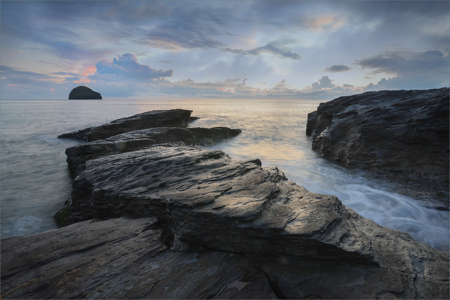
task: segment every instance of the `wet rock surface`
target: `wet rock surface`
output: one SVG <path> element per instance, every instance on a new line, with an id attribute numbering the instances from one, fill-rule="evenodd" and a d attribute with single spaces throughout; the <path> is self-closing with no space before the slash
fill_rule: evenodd
<path id="1" fill-rule="evenodd" d="M 448 182 L 449 178 L 449 88 L 429 90 L 409 90 L 368 92 L 356 95 L 341 97 L 329 102 L 320 104 L 316 111 L 309 114 L 306 132 L 312 139 L 312 148 L 322 156 L 342 163 L 347 166 L 377 171 L 406 180 Z"/>
<path id="2" fill-rule="evenodd" d="M 86 144 L 88 148 L 98 146 L 96 153 L 73 150 L 72 157 L 77 164 L 71 197 L 57 215 L 63 228 L 39 234 L 2 240 L 2 295 L 7 298 L 254 298 L 262 299 L 279 298 L 371 298 L 449 298 L 449 255 L 413 240 L 408 234 L 382 227 L 346 208 L 337 197 L 312 193 L 288 180 L 282 171 L 274 167 L 264 168 L 259 160 L 235 161 L 219 150 L 206 150 L 184 144 L 197 144 L 203 139 L 210 141 L 217 136 L 214 130 L 186 128 L 160 128 L 153 130 L 134 131 Z M 146 140 L 152 142 L 143 146 L 127 147 L 131 151 L 111 150 L 110 143 Z M 228 136 L 228 130 L 219 129 L 221 136 Z"/>
<path id="3" fill-rule="evenodd" d="M 257 269 L 243 256 L 221 252 L 185 250 L 178 251 L 163 244 L 164 231 L 160 227 L 156 218 L 145 218 L 134 220 L 120 218 L 101 222 L 87 221 L 75 224 L 58 230 L 54 230 L 39 234 L 2 240 L 2 283 L 1 290 L 2 298 L 39 299 L 58 299 L 67 298 L 84 299 L 89 298 L 138 299 L 142 298 L 163 299 L 175 299 L 186 298 L 197 299 L 212 298 L 275 299 L 276 297 L 265 274 Z"/>
<path id="4" fill-rule="evenodd" d="M 78 86 L 71 91 L 69 95 L 69 100 L 97 100 L 102 99 L 102 97 L 100 93 L 96 92 L 89 88 L 85 86 Z"/>
<path id="5" fill-rule="evenodd" d="M 190 128 L 168 127 L 159 127 L 132 131 L 114 136 L 104 139 L 79 145 L 66 149 L 67 160 L 69 168 L 74 173 L 76 168 L 90 159 L 101 156 L 137 150 L 157 144 L 182 142 L 187 145 L 201 145 L 206 146 L 238 135 L 242 131 L 238 129 L 232 129 L 224 127 L 206 128 Z"/>
<path id="6" fill-rule="evenodd" d="M 116 135 L 131 131 L 156 127 L 181 127 L 187 125 L 192 111 L 180 109 L 174 109 L 172 110 L 157 110 L 135 115 L 130 117 L 115 120 L 107 124 L 102 125 L 68 133 L 63 134 L 57 137 L 60 138 L 72 138 L 84 140 L 89 142 L 107 138 Z"/>

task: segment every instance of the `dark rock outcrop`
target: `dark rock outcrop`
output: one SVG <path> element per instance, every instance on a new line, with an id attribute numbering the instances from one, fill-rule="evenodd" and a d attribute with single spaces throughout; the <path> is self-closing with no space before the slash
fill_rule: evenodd
<path id="1" fill-rule="evenodd" d="M 136 218 L 152 216 L 157 217 L 175 245 L 180 247 L 201 246 L 208 250 L 239 254 L 249 258 L 257 268 L 265 272 L 278 296 L 298 298 L 314 295 L 326 298 L 374 298 L 378 297 L 411 298 L 448 297 L 448 254 L 432 248 L 413 240 L 408 234 L 382 227 L 347 208 L 335 197 L 311 193 L 287 179 L 277 168 L 262 168 L 260 160 L 234 161 L 219 150 L 209 151 L 187 146 L 175 146 L 165 145 L 124 153 L 102 156 L 85 162 L 85 168 L 76 178 L 72 195 L 65 208 L 65 220 L 68 224 L 94 218 L 106 219 L 126 216 Z"/>
<path id="2" fill-rule="evenodd" d="M 57 137 L 60 138 L 72 138 L 81 139 L 89 142 L 107 138 L 119 134 L 131 131 L 156 127 L 166 127 L 187 126 L 192 110 L 173 109 L 171 110 L 158 110 L 146 112 L 129 117 L 115 120 L 107 124 L 102 125 L 68 133 L 63 134 Z"/>
<path id="3" fill-rule="evenodd" d="M 449 298 L 449 261 L 448 254 L 413 240 L 408 234 L 382 227 L 346 208 L 337 197 L 312 193 L 290 181 L 276 167 L 262 168 L 260 160 L 235 161 L 219 150 L 205 150 L 182 144 L 187 141 L 197 142 L 197 136 L 209 136 L 215 132 L 188 128 L 188 132 L 160 128 L 130 132 L 92 143 L 86 149 L 100 145 L 94 155 L 73 151 L 72 159 L 79 159 L 71 197 L 58 214 L 59 221 L 67 227 L 45 233 L 2 240 L 2 294 L 4 298 L 256 298 L 357 298 L 364 299 L 387 298 Z M 128 142 L 134 138 L 153 140 L 154 144 L 138 145 L 130 151 L 110 151 L 109 143 Z"/>
<path id="4" fill-rule="evenodd" d="M 95 100 L 102 99 L 102 97 L 100 93 L 96 92 L 89 88 L 85 86 L 79 86 L 71 90 L 68 100 Z"/>
<path id="5" fill-rule="evenodd" d="M 168 127 L 159 127 L 132 131 L 101 140 L 90 142 L 72 147 L 66 149 L 67 160 L 70 171 L 74 172 L 79 165 L 84 163 L 88 160 L 101 156 L 137 150 L 157 144 L 182 142 L 187 145 L 210 145 L 225 139 L 237 136 L 242 131 L 238 129 L 232 129 L 224 127 L 206 128 L 190 128 Z"/>
<path id="6" fill-rule="evenodd" d="M 246 257 L 221 252 L 201 251 L 177 251 L 175 247 L 170 248 L 163 243 L 165 235 L 156 218 L 147 218 L 132 220 L 121 218 L 100 222 L 86 221 L 63 228 L 39 234 L 2 240 L 1 289 L 2 298 L 27 299 L 89 299 L 93 298 L 122 299 L 171 299 L 190 298 L 197 299 L 214 298 L 275 299 L 276 297 L 265 274 L 253 266 Z"/>
<path id="7" fill-rule="evenodd" d="M 362 94 L 340 97 L 332 101 L 320 104 L 316 111 L 308 115 L 306 134 L 312 137 L 312 148 L 322 156 L 342 163 L 350 167 L 354 167 L 377 171 L 392 175 L 400 179 L 436 181 L 448 182 L 449 178 L 449 88 L 429 90 L 411 90 L 366 92 Z"/>

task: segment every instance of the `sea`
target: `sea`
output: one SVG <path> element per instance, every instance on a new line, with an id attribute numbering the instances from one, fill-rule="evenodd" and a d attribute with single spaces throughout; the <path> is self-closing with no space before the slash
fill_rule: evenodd
<path id="1" fill-rule="evenodd" d="M 206 148 L 222 150 L 236 160 L 259 158 L 262 162 L 263 167 L 276 166 L 285 173 L 288 178 L 312 192 L 337 196 L 346 205 L 365 217 L 387 227 L 408 233 L 417 240 L 438 249 L 449 251 L 449 210 L 438 203 L 448 202 L 448 192 L 419 186 L 415 183 L 401 183 L 360 170 L 349 169 L 336 163 L 322 158 L 311 149 L 311 139 L 305 134 L 307 114 L 315 110 L 322 101 L 312 100 L 188 99 L 184 100 L 107 99 L 97 100 L 0 100 L 0 190 L 1 212 L 1 238 L 33 234 L 58 228 L 53 216 L 70 196 L 72 181 L 66 162 L 65 149 L 83 142 L 77 140 L 56 138 L 60 134 L 106 123 L 116 119 L 153 110 L 182 108 L 192 110 L 192 116 L 199 117 L 188 127 L 213 127 L 222 126 L 242 129 L 242 134 Z"/>

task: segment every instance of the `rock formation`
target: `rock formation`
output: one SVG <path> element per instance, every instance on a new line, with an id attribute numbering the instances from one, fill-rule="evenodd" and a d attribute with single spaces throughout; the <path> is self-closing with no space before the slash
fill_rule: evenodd
<path id="1" fill-rule="evenodd" d="M 110 123 L 95 127 L 86 128 L 82 130 L 66 133 L 57 137 L 59 138 L 72 138 L 81 139 L 89 142 L 110 137 L 119 134 L 131 131 L 157 127 L 166 127 L 187 126 L 192 110 L 173 109 L 171 110 L 159 110 L 138 114 L 133 116 L 112 121 Z"/>
<path id="2" fill-rule="evenodd" d="M 85 86 L 79 86 L 71 90 L 68 100 L 81 100 L 98 99 L 102 99 L 102 97 L 100 93 L 96 92 L 89 88 Z"/>
<path id="3" fill-rule="evenodd" d="M 308 117 L 306 133 L 312 137 L 312 148 L 322 156 L 342 163 L 346 166 L 378 171 L 408 180 L 419 180 L 448 182 L 449 178 L 449 88 L 431 90 L 387 91 L 368 92 L 356 95 L 341 97 L 329 102 L 321 103 L 315 112 L 310 113 Z"/>
<path id="4" fill-rule="evenodd" d="M 253 298 L 262 299 L 285 298 L 363 298 L 449 298 L 449 255 L 413 240 L 408 234 L 382 227 L 346 208 L 337 197 L 312 193 L 288 180 L 282 171 L 274 167 L 264 168 L 258 159 L 242 161 L 233 160 L 220 150 L 205 150 L 184 144 L 215 136 L 214 130 L 185 128 L 159 128 L 132 131 L 68 149 L 76 176 L 71 196 L 57 215 L 64 228 L 39 234 L 2 240 L 2 294 L 4 298 Z M 128 143 L 134 139 L 147 141 L 144 146 L 135 145 L 113 148 L 111 144 Z"/>

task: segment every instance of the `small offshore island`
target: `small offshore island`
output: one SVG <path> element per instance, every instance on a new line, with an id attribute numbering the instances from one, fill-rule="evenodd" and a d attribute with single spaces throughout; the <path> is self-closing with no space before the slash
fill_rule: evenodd
<path id="1" fill-rule="evenodd" d="M 416 241 L 408 234 L 381 226 L 343 205 L 337 197 L 312 193 L 291 181 L 277 167 L 263 167 L 259 159 L 241 161 L 233 160 L 220 150 L 203 150 L 198 145 L 208 145 L 239 135 L 240 130 L 222 127 L 210 128 L 191 128 L 186 126 L 192 119 L 190 110 L 175 109 L 148 112 L 58 136 L 81 139 L 86 143 L 66 149 L 68 166 L 74 177 L 72 194 L 55 216 L 62 228 L 32 235 L 2 239 L 1 298 L 128 298 L 184 299 L 188 298 L 241 299 L 373 299 L 378 298 L 401 299 L 449 299 L 449 254 Z M 390 149 L 398 143 L 422 144 L 421 136 L 428 136 L 429 142 L 423 153 L 436 157 L 410 160 L 414 168 L 408 169 L 405 154 L 391 172 L 403 174 L 401 167 L 405 167 L 410 178 L 444 182 L 448 180 L 448 166 L 441 165 L 445 158 L 438 153 L 448 151 L 448 116 L 449 88 L 424 91 L 382 91 L 344 97 L 323 104 L 308 119 L 307 134 L 313 136 L 313 146 L 323 156 L 354 166 L 364 151 L 384 173 L 388 171 L 383 162 L 382 147 L 377 153 L 367 141 L 370 137 L 363 114 L 370 111 L 380 118 L 381 127 L 400 133 L 403 138 L 393 137 L 394 142 L 386 142 Z M 402 115 L 409 106 L 413 118 L 392 115 L 395 109 Z M 349 102 L 342 111 L 328 108 Z M 414 122 L 415 126 L 406 126 L 401 122 Z M 390 102 L 379 105 L 381 110 L 373 105 L 385 101 Z M 346 131 L 350 124 L 359 125 Z M 411 100 L 416 106 L 410 107 Z"/>
<path id="2" fill-rule="evenodd" d="M 97 92 L 96 92 L 89 88 L 85 86 L 79 86 L 71 90 L 68 100 L 101 100 L 102 98 L 101 94 Z"/>

